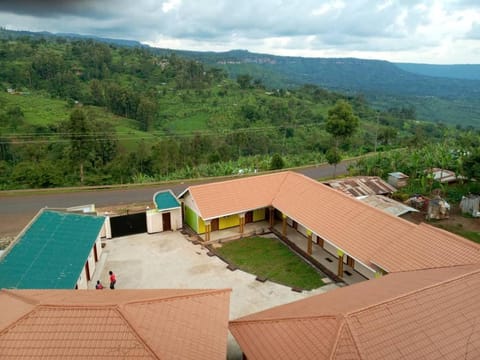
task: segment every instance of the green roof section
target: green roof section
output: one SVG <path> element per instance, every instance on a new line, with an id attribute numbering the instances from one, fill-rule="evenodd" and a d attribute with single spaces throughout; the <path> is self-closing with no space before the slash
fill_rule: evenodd
<path id="1" fill-rule="evenodd" d="M 180 204 L 177 199 L 174 195 L 170 190 L 163 190 L 165 191 L 160 191 L 154 194 L 154 201 L 155 205 L 158 210 L 167 210 L 176 208 L 180 208 Z"/>
<path id="2" fill-rule="evenodd" d="M 35 219 L 4 256 L 0 260 L 0 288 L 27 289 L 74 289 L 78 279 L 106 219 L 100 216 L 84 215 L 47 210 L 43 210 Z"/>

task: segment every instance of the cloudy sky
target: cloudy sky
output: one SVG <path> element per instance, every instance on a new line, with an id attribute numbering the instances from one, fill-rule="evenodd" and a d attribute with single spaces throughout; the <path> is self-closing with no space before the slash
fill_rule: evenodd
<path id="1" fill-rule="evenodd" d="M 480 65 L 480 0 L 298 0 L 127 0 L 0 0 L 0 26 L 16 30 L 64 32 L 137 40 L 152 46 L 169 48 L 208 51 L 223 51 L 233 49 L 245 49 L 250 51 L 282 55 L 317 57 L 352 57 L 382 59 L 391 61 L 442 64 L 475 63 Z"/>

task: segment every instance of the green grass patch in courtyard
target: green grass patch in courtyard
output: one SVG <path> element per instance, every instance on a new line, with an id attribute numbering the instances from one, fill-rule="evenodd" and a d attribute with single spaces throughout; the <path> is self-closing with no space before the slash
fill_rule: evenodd
<path id="1" fill-rule="evenodd" d="M 251 237 L 226 243 L 216 250 L 222 257 L 243 270 L 258 276 L 267 278 L 272 281 L 292 287 L 308 290 L 314 289 L 324 285 L 321 279 L 321 274 L 301 259 L 277 239 L 273 238 Z"/>

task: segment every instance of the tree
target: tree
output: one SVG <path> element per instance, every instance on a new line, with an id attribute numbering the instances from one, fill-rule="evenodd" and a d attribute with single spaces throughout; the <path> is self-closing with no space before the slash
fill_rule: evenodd
<path id="1" fill-rule="evenodd" d="M 241 74 L 237 76 L 237 82 L 239 85 L 241 89 L 246 89 L 251 88 L 253 78 L 248 74 Z"/>
<path id="2" fill-rule="evenodd" d="M 328 112 L 328 117 L 326 123 L 326 131 L 331 134 L 334 139 L 335 143 L 335 147 L 338 149 L 340 141 L 345 139 L 353 135 L 359 124 L 359 118 L 353 114 L 352 108 L 350 104 L 344 100 L 338 100 L 334 106 Z"/>
<path id="3" fill-rule="evenodd" d="M 277 153 L 275 153 L 272 157 L 270 164 L 270 168 L 271 170 L 275 170 L 282 169 L 285 165 L 283 158 Z"/>
<path id="4" fill-rule="evenodd" d="M 146 97 L 140 97 L 139 103 L 137 109 L 136 119 L 140 122 L 141 126 L 141 130 L 146 131 L 152 128 L 152 126 L 156 117 L 157 111 L 157 107 L 156 103 L 152 100 Z"/>
<path id="5" fill-rule="evenodd" d="M 341 155 L 339 151 L 336 147 L 333 147 L 328 150 L 325 155 L 328 163 L 331 165 L 334 165 L 333 179 L 336 175 L 336 167 L 339 162 L 340 164 L 341 159 L 342 159 Z"/>
<path id="6" fill-rule="evenodd" d="M 477 150 L 477 151 L 470 154 L 464 158 L 463 163 L 463 168 L 467 177 L 470 179 L 480 179 L 480 151 Z"/>
<path id="7" fill-rule="evenodd" d="M 66 125 L 67 135 L 70 141 L 70 157 L 71 161 L 79 166 L 79 171 L 80 183 L 84 184 L 84 165 L 87 159 L 90 157 L 92 149 L 92 143 L 90 138 L 91 132 L 87 118 L 83 110 L 78 108 L 71 113 L 70 118 Z"/>

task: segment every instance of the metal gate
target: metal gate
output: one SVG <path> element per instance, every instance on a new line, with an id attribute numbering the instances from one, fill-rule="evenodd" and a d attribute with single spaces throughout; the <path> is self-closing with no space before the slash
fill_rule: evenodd
<path id="1" fill-rule="evenodd" d="M 146 233 L 147 229 L 146 212 L 127 215 L 112 217 L 110 218 L 111 232 L 113 238 L 123 236 L 142 233 Z"/>

